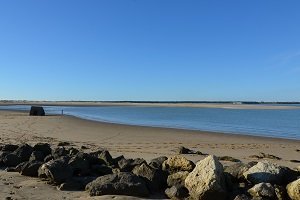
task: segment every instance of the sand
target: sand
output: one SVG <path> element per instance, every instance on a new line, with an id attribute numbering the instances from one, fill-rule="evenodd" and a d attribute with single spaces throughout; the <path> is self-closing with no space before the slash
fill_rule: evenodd
<path id="1" fill-rule="evenodd" d="M 105 148 L 109 150 L 113 156 L 123 155 L 127 158 L 132 158 L 141 157 L 148 161 L 156 157 L 164 155 L 169 156 L 176 154 L 177 148 L 181 146 L 187 147 L 193 150 L 208 154 L 213 154 L 219 156 L 231 156 L 246 162 L 257 160 L 248 156 L 260 154 L 258 153 L 262 152 L 280 157 L 283 160 L 271 160 L 272 162 L 293 168 L 300 164 L 291 162 L 289 160 L 299 160 L 300 152 L 295 151 L 300 148 L 300 140 L 294 140 L 280 139 L 246 136 L 199 131 L 194 131 L 173 129 L 123 125 L 90 121 L 68 116 L 59 116 L 31 117 L 26 113 L 7 111 L 0 111 L 0 143 L 10 143 L 17 144 L 23 142 L 34 144 L 38 142 L 48 142 L 55 146 L 62 141 L 70 142 L 72 146 L 79 147 L 86 146 L 88 151 L 96 150 L 100 148 Z M 57 191 L 55 187 L 47 185 L 38 179 L 21 176 L 17 173 L 9 173 L 0 171 L 0 199 L 5 199 L 5 197 L 11 197 L 19 199 L 61 199 L 88 199 L 87 192 L 67 192 Z M 186 155 L 187 158 L 195 162 L 206 157 L 199 155 Z M 90 198 L 91 199 L 116 199 L 112 196 Z M 232 162 L 224 161 L 223 164 L 228 165 L 233 164 Z"/>

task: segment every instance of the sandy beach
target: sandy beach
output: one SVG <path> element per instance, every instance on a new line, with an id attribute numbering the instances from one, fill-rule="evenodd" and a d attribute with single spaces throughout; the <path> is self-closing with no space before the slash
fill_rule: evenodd
<path id="1" fill-rule="evenodd" d="M 113 156 L 123 155 L 127 158 L 134 158 L 141 157 L 148 161 L 159 156 L 170 156 L 176 154 L 178 147 L 183 146 L 196 151 L 200 151 L 205 154 L 213 154 L 217 156 L 231 156 L 245 162 L 259 160 L 249 156 L 253 155 L 257 155 L 261 152 L 274 155 L 281 158 L 281 160 L 270 160 L 273 162 L 285 166 L 293 168 L 300 164 L 289 160 L 299 160 L 300 152 L 296 150 L 300 148 L 300 141 L 296 140 L 277 139 L 229 134 L 173 129 L 123 125 L 90 121 L 68 116 L 59 116 L 31 117 L 26 113 L 7 111 L 0 111 L 0 143 L 8 143 L 17 144 L 25 142 L 30 144 L 34 144 L 38 142 L 48 142 L 55 146 L 60 142 L 65 141 L 70 142 L 70 146 L 79 147 L 83 146 L 87 147 L 87 151 L 92 151 L 101 148 L 105 148 L 110 151 Z M 89 197 L 86 192 L 66 192 L 58 191 L 52 186 L 46 185 L 37 179 L 21 176 L 17 173 L 9 173 L 1 171 L 0 175 L 1 181 L 0 180 L 1 199 L 11 196 L 17 199 L 39 199 L 40 196 L 44 199 L 74 199 L 78 198 L 85 199 Z M 199 155 L 194 154 L 185 156 L 195 162 L 204 158 L 204 155 Z M 223 161 L 223 165 L 229 165 L 234 163 L 227 161 Z M 109 199 L 114 197 L 100 197 Z"/>

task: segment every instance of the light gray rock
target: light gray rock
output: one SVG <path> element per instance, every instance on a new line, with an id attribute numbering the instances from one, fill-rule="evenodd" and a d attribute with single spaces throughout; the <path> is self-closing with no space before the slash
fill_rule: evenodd
<path id="1" fill-rule="evenodd" d="M 188 198 L 189 192 L 185 187 L 181 185 L 176 185 L 178 186 L 172 186 L 171 188 L 167 188 L 165 191 L 165 193 L 170 199 L 177 200 L 185 199 L 187 196 Z"/>
<path id="2" fill-rule="evenodd" d="M 197 163 L 195 169 L 189 174 L 185 180 L 185 186 L 188 190 L 193 199 L 206 200 L 213 200 L 217 199 L 219 200 L 223 200 L 227 198 L 224 173 L 222 164 L 219 161 L 216 156 L 211 155 Z"/>
<path id="3" fill-rule="evenodd" d="M 194 169 L 195 165 L 192 161 L 189 160 L 182 156 L 176 155 L 171 157 L 170 157 L 166 160 L 163 162 L 162 169 L 165 171 L 167 171 L 172 174 L 173 173 L 180 171 L 187 171 L 191 172 Z"/>
<path id="4" fill-rule="evenodd" d="M 248 190 L 248 192 L 251 196 L 256 197 L 266 198 L 273 199 L 275 196 L 275 190 L 273 186 L 269 183 L 260 183 L 253 186 L 253 187 Z"/>
<path id="5" fill-rule="evenodd" d="M 291 183 L 287 185 L 286 189 L 287 189 L 288 196 L 293 200 L 300 200 L 300 178 L 296 180 L 297 181 L 291 182 Z"/>
<path id="6" fill-rule="evenodd" d="M 284 170 L 283 172 L 283 168 L 275 164 L 271 163 L 267 161 L 262 161 L 264 162 L 259 162 L 255 165 L 249 169 L 245 172 L 243 174 L 246 180 L 247 180 L 254 184 L 263 183 L 281 184 L 283 176 Z"/>

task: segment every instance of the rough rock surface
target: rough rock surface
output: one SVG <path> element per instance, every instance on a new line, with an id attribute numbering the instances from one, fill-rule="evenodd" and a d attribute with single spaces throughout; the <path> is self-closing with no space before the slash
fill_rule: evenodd
<path id="1" fill-rule="evenodd" d="M 198 162 L 194 170 L 189 174 L 185 180 L 185 186 L 189 191 L 190 195 L 195 199 L 208 200 L 212 200 L 216 199 L 221 200 L 226 199 L 227 195 L 225 185 L 225 179 L 223 171 L 223 167 L 222 165 L 215 156 L 209 156 L 204 159 Z"/>
<path id="2" fill-rule="evenodd" d="M 297 181 L 291 182 L 291 183 L 287 185 L 286 189 L 287 189 L 288 196 L 293 200 L 300 200 L 300 178 L 296 180 Z"/>
<path id="3" fill-rule="evenodd" d="M 188 171 L 182 171 L 175 173 L 168 176 L 167 181 L 168 186 L 170 187 L 178 185 L 184 185 L 186 177 L 190 174 L 189 173 Z"/>
<path id="4" fill-rule="evenodd" d="M 189 160 L 182 156 L 176 155 L 171 157 L 170 157 L 166 160 L 163 163 L 162 168 L 164 171 L 168 171 L 171 174 L 180 171 L 187 171 L 191 172 L 194 169 L 195 165 L 192 161 Z"/>
<path id="5" fill-rule="evenodd" d="M 263 183 L 270 183 L 274 184 L 275 183 L 279 184 L 282 182 L 283 170 L 281 167 L 275 164 L 271 163 L 267 161 L 262 161 L 264 162 L 259 162 L 255 165 L 245 172 L 243 174 L 245 178 L 246 179 L 252 183 L 254 184 Z"/>
<path id="6" fill-rule="evenodd" d="M 70 178 L 72 177 L 73 172 L 72 168 L 68 165 L 68 159 L 63 158 L 59 158 L 61 159 L 52 160 L 44 164 L 39 168 L 38 173 L 38 177 L 49 180 L 50 181 L 54 183 L 58 183 L 59 184 L 64 182 Z"/>
<path id="7" fill-rule="evenodd" d="M 185 187 L 181 185 L 182 186 L 177 185 L 179 186 L 173 186 L 170 188 L 168 188 L 165 190 L 165 194 L 171 199 L 177 200 L 177 199 L 179 200 L 184 199 L 189 196 L 189 192 Z"/>
<path id="8" fill-rule="evenodd" d="M 111 174 L 99 177 L 95 180 L 86 185 L 86 190 L 89 192 L 90 196 L 111 195 L 118 195 L 139 196 L 144 197 L 149 195 L 149 192 L 144 181 L 140 178 L 132 173 L 128 172 L 121 172 L 117 174 Z"/>
<path id="9" fill-rule="evenodd" d="M 267 199 L 267 198 L 271 199 L 275 198 L 275 190 L 273 186 L 269 183 L 260 183 L 253 186 L 253 187 L 248 190 L 249 194 L 254 197 L 258 197 Z"/>

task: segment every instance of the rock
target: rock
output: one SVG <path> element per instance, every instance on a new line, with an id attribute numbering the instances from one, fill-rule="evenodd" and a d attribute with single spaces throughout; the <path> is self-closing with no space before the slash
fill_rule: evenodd
<path id="1" fill-rule="evenodd" d="M 97 156 L 99 158 L 105 161 L 107 165 L 109 165 L 113 164 L 113 159 L 109 152 L 110 151 L 104 150 L 100 152 L 99 153 Z"/>
<path id="2" fill-rule="evenodd" d="M 121 171 L 124 172 L 128 172 L 132 171 L 134 167 L 140 165 L 144 163 L 145 163 L 147 162 L 143 159 L 138 158 L 133 160 L 134 159 L 124 159 L 126 158 L 122 159 L 118 162 L 118 165 Z"/>
<path id="3" fill-rule="evenodd" d="M 172 188 L 168 188 L 165 190 L 165 194 L 166 194 L 168 198 L 176 200 L 179 200 L 184 199 L 189 196 L 189 191 L 182 185 L 179 185 L 175 186 L 170 187 Z"/>
<path id="4" fill-rule="evenodd" d="M 287 189 L 288 197 L 289 195 L 290 199 L 295 200 L 300 200 L 300 178 L 295 181 L 288 184 L 286 188 Z"/>
<path id="5" fill-rule="evenodd" d="M 38 177 L 48 180 L 51 182 L 59 184 L 64 182 L 72 177 L 73 173 L 73 172 L 72 168 L 68 165 L 68 159 L 62 157 L 62 158 L 54 160 L 52 160 L 44 164 L 39 168 L 38 173 Z"/>
<path id="6" fill-rule="evenodd" d="M 225 183 L 225 178 L 223 172 L 223 167 L 222 165 L 215 156 L 209 156 L 204 159 L 198 162 L 194 170 L 189 174 L 185 180 L 185 186 L 189 191 L 192 198 L 202 200 L 216 200 L 214 199 L 222 200 L 227 198 L 226 188 Z"/>
<path id="7" fill-rule="evenodd" d="M 64 146 L 68 146 L 71 145 L 70 142 L 62 141 L 63 142 L 59 142 L 57 146 L 60 147 Z"/>
<path id="8" fill-rule="evenodd" d="M 23 162 L 21 158 L 18 156 L 12 153 L 6 155 L 5 156 L 2 160 L 2 161 L 4 165 L 5 166 L 10 167 L 14 167 Z"/>
<path id="9" fill-rule="evenodd" d="M 63 156 L 67 156 L 68 155 L 68 151 L 63 147 L 58 147 L 52 150 L 52 156 L 56 159 L 57 159 Z"/>
<path id="10" fill-rule="evenodd" d="M 168 159 L 163 162 L 162 168 L 164 171 L 168 171 L 170 174 L 175 173 L 179 171 L 187 171 L 191 172 L 194 169 L 195 165 L 192 161 L 188 160 L 185 157 L 177 155 L 175 156 L 169 157 Z"/>
<path id="11" fill-rule="evenodd" d="M 10 144 L 6 144 L 2 146 L 0 146 L 0 150 L 6 152 L 4 151 L 12 152 L 16 150 L 19 146 L 18 145 Z"/>
<path id="12" fill-rule="evenodd" d="M 217 158 L 222 161 L 223 161 L 238 162 L 242 162 L 238 159 L 234 158 L 230 156 L 221 156 Z"/>
<path id="13" fill-rule="evenodd" d="M 32 152 L 33 152 L 33 148 L 29 145 L 27 144 L 23 144 L 19 146 L 13 153 L 14 154 L 20 158 L 22 162 L 28 161 L 30 157 Z"/>
<path id="14" fill-rule="evenodd" d="M 51 155 L 49 155 L 44 158 L 44 162 L 48 162 L 48 161 L 56 159 Z"/>
<path id="15" fill-rule="evenodd" d="M 91 170 L 91 174 L 98 176 L 101 176 L 113 173 L 112 168 L 104 164 L 95 164 L 97 165 L 92 165 L 90 169 Z"/>
<path id="16" fill-rule="evenodd" d="M 239 181 L 244 180 L 244 178 L 243 173 L 244 173 L 250 168 L 252 167 L 248 164 L 240 163 L 235 163 L 235 164 L 228 166 L 224 167 L 224 172 L 231 175 L 231 181 L 236 183 L 237 182 L 241 182 Z"/>
<path id="17" fill-rule="evenodd" d="M 193 151 L 183 146 L 182 146 L 178 148 L 178 153 L 181 154 L 190 154 L 195 153 Z"/>
<path id="18" fill-rule="evenodd" d="M 33 151 L 29 159 L 29 161 L 44 161 L 45 155 L 44 156 L 43 152 L 39 151 Z"/>
<path id="19" fill-rule="evenodd" d="M 39 167 L 44 163 L 37 161 L 28 161 L 30 162 L 26 162 L 21 168 L 21 175 L 34 177 L 38 177 L 38 171 Z"/>
<path id="20" fill-rule="evenodd" d="M 51 154 L 52 150 L 49 144 L 47 143 L 38 143 L 33 146 L 33 151 L 39 151 L 43 153 L 44 154 L 44 158 L 45 157 L 50 154 Z"/>
<path id="21" fill-rule="evenodd" d="M 143 179 L 147 185 L 147 186 L 152 193 L 159 191 L 165 187 L 166 179 L 165 180 L 162 171 L 151 167 L 145 163 L 141 164 L 143 165 L 138 165 L 134 168 L 132 172 L 136 175 Z"/>
<path id="22" fill-rule="evenodd" d="M 82 190 L 82 185 L 79 183 L 75 181 L 71 180 L 72 181 L 68 181 L 59 185 L 57 188 L 58 190 L 65 191 L 75 191 Z"/>
<path id="23" fill-rule="evenodd" d="M 177 172 L 168 176 L 167 181 L 167 185 L 170 187 L 174 186 L 178 186 L 183 185 L 184 187 L 186 177 L 188 176 L 189 172 L 187 171 L 179 171 L 181 172 Z"/>
<path id="24" fill-rule="evenodd" d="M 70 148 L 66 151 L 68 151 L 68 155 L 71 156 L 76 156 L 80 151 L 77 149 L 73 147 Z"/>
<path id="25" fill-rule="evenodd" d="M 244 194 L 240 194 L 238 195 L 233 199 L 236 200 L 251 200 L 251 198 Z"/>
<path id="26" fill-rule="evenodd" d="M 81 153 L 75 154 L 77 155 L 73 157 L 69 160 L 68 165 L 72 168 L 73 174 L 73 175 L 80 176 L 87 175 L 90 171 L 90 164 L 89 159 L 90 161 L 90 156 L 89 154 L 80 152 Z"/>
<path id="27" fill-rule="evenodd" d="M 44 107 L 36 106 L 31 106 L 30 114 L 28 115 L 33 116 L 45 116 L 45 112 L 43 108 Z"/>
<path id="28" fill-rule="evenodd" d="M 99 177 L 97 179 L 86 185 L 86 190 L 89 192 L 90 196 L 112 195 L 121 195 L 136 196 L 145 197 L 149 195 L 149 192 L 144 181 L 140 178 L 132 173 L 128 172 L 121 172 L 117 174 L 111 174 Z"/>
<path id="29" fill-rule="evenodd" d="M 265 158 L 277 160 L 281 160 L 281 158 L 271 154 L 266 154 L 262 152 L 260 152 L 259 155 L 253 155 L 249 156 L 250 158 L 265 159 Z"/>
<path id="30" fill-rule="evenodd" d="M 278 200 L 284 200 L 288 199 L 288 197 L 286 189 L 284 186 L 275 185 L 274 187 L 275 189 L 275 193 Z"/>
<path id="31" fill-rule="evenodd" d="M 248 190 L 249 194 L 255 198 L 258 197 L 267 199 L 271 199 L 275 198 L 275 190 L 273 186 L 269 183 L 260 183 L 253 186 L 253 187 Z"/>
<path id="32" fill-rule="evenodd" d="M 163 156 L 155 158 L 150 161 L 149 166 L 150 166 L 157 169 L 162 169 L 162 165 L 164 161 L 168 159 L 166 156 Z"/>
<path id="33" fill-rule="evenodd" d="M 267 161 L 262 161 L 264 162 L 259 162 L 255 165 L 245 172 L 243 174 L 245 178 L 249 181 L 254 184 L 263 183 L 281 184 L 282 182 L 283 171 L 282 167 L 279 166 L 275 164 L 271 163 Z"/>

